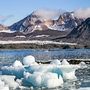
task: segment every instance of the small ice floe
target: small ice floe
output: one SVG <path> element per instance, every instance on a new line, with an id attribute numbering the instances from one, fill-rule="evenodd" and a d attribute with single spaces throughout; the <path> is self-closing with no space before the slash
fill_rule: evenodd
<path id="1" fill-rule="evenodd" d="M 87 67 L 86 63 L 82 61 L 82 62 L 79 63 L 80 68 L 87 68 Z"/>
<path id="2" fill-rule="evenodd" d="M 19 67 L 13 66 L 4 66 L 0 69 L 2 70 L 2 75 L 12 75 L 16 77 L 17 78 L 22 78 L 23 77 L 23 73 L 25 69 L 24 70 L 24 66 L 17 66 Z"/>
<path id="3" fill-rule="evenodd" d="M 36 65 L 37 63 L 36 64 L 34 56 L 30 55 L 29 55 L 23 58 L 23 64 L 27 66 L 30 65 Z"/>
<path id="4" fill-rule="evenodd" d="M 7 86 L 0 86 L 0 90 L 9 90 L 9 87 Z"/>
<path id="5" fill-rule="evenodd" d="M 9 75 L 2 75 L 4 76 L 0 76 L 0 90 L 9 90 L 9 86 L 10 87 L 14 89 L 17 87 L 19 87 L 19 84 L 16 82 L 15 82 L 14 78 L 15 80 L 15 76 L 9 76 L 11 75 L 7 76 Z"/>
<path id="6" fill-rule="evenodd" d="M 50 64 L 61 65 L 61 64 L 60 60 L 56 59 L 57 60 L 52 60 L 50 63 Z"/>
<path id="7" fill-rule="evenodd" d="M 15 67 L 22 66 L 22 63 L 19 61 L 17 60 L 11 65 Z"/>
<path id="8" fill-rule="evenodd" d="M 70 65 L 67 61 L 66 59 L 63 59 L 61 63 L 63 65 Z"/>

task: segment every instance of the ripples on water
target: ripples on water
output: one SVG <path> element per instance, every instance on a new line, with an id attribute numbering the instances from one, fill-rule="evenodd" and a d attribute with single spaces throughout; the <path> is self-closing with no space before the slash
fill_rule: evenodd
<path id="1" fill-rule="evenodd" d="M 0 50 L 0 64 L 11 64 L 16 60 L 20 60 L 22 62 L 23 57 L 27 56 L 28 55 L 33 55 L 35 57 L 36 61 L 46 61 L 56 59 L 65 59 L 63 58 L 70 59 L 90 59 L 90 50 L 88 49 L 70 49 L 66 50 L 60 49 L 62 50 L 49 50 L 51 51 L 45 50 Z"/>

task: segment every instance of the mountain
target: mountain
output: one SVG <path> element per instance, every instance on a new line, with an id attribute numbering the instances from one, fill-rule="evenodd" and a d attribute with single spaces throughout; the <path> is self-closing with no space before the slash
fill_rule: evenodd
<path id="1" fill-rule="evenodd" d="M 1 30 L 2 30 L 0 33 L 0 38 L 4 37 L 7 38 L 9 37 L 9 39 L 12 39 L 12 36 L 15 40 L 17 36 L 19 38 L 20 36 L 20 39 L 26 38 L 27 39 L 39 39 L 46 38 L 44 39 L 49 39 L 53 40 L 51 39 L 61 37 L 68 35 L 71 30 L 75 28 L 79 25 L 80 25 L 82 21 L 85 21 L 82 19 L 76 18 L 73 13 L 74 12 L 65 12 L 59 16 L 60 17 L 56 20 L 44 20 L 34 12 L 32 13 L 23 19 L 19 21 L 8 27 L 4 28 L 2 24 L 1 26 Z"/>
<path id="2" fill-rule="evenodd" d="M 71 30 L 76 27 L 80 24 L 82 24 L 80 23 L 84 20 L 83 19 L 79 19 L 74 16 L 73 12 L 66 12 L 59 16 L 58 20 L 46 20 L 46 21 L 40 18 L 40 16 L 36 15 L 34 11 L 33 13 L 29 15 L 25 18 L 16 23 L 9 27 L 12 31 L 20 31 L 25 33 L 29 33 L 35 31 L 36 30 L 40 30 L 40 31 L 49 29 L 56 30 L 64 31 L 65 30 Z"/>
<path id="3" fill-rule="evenodd" d="M 61 31 L 48 29 L 46 30 L 41 31 L 39 30 L 35 30 L 34 32 L 26 34 L 26 37 L 29 39 L 33 39 L 36 40 L 34 39 L 41 40 L 52 40 L 53 38 L 65 36 L 68 34 L 68 31 Z"/>
<path id="4" fill-rule="evenodd" d="M 1 24 L 0 25 L 0 31 L 5 30 L 9 29 L 8 28 L 8 27 Z"/>
<path id="5" fill-rule="evenodd" d="M 66 40 L 71 42 L 75 42 L 83 44 L 90 44 L 90 18 L 88 18 L 83 22 L 78 26 L 78 27 L 74 29 L 67 35 Z"/>
<path id="6" fill-rule="evenodd" d="M 47 28 L 48 27 L 43 24 L 44 22 L 39 16 L 34 13 L 36 12 L 33 12 L 33 13 L 29 15 L 23 19 L 9 27 L 10 29 L 10 30 L 14 31 L 18 31 L 26 33 L 30 32 L 29 33 L 34 31 L 37 30 L 43 30 Z"/>
<path id="7" fill-rule="evenodd" d="M 85 39 L 89 39 L 90 33 L 90 18 L 87 18 L 84 22 L 80 23 L 82 24 L 80 25 L 76 28 L 74 29 L 68 34 L 67 38 L 71 38 L 71 37 L 76 39 L 79 38 Z"/>
<path id="8" fill-rule="evenodd" d="M 80 25 L 83 20 L 84 22 L 84 19 L 80 19 L 74 16 L 73 12 L 64 12 L 63 14 L 59 16 L 58 20 L 56 20 L 54 21 L 54 25 L 50 27 L 54 29 L 55 27 L 56 29 L 57 30 L 63 30 L 63 31 L 67 30 L 71 30 L 75 28 L 79 25 Z"/>

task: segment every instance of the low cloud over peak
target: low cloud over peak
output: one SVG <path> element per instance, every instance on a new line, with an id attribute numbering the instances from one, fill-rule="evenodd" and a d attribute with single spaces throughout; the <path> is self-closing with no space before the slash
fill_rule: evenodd
<path id="1" fill-rule="evenodd" d="M 85 9 L 81 8 L 80 8 L 74 11 L 74 13 L 75 17 L 80 18 L 84 18 L 85 19 L 89 17 L 90 17 L 90 8 Z"/>
<path id="2" fill-rule="evenodd" d="M 35 12 L 36 15 L 40 16 L 40 18 L 42 18 L 44 20 L 48 20 L 53 19 L 57 17 L 64 12 L 62 11 L 64 10 L 53 10 L 47 9 L 41 8 L 43 9 L 40 9 L 36 11 Z"/>

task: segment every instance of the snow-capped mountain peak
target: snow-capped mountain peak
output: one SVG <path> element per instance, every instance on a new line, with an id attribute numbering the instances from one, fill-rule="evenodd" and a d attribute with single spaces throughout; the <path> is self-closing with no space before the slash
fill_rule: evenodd
<path id="1" fill-rule="evenodd" d="M 16 23 L 11 26 L 10 27 L 11 30 L 20 31 L 26 33 L 28 33 L 29 31 L 29 33 L 36 30 L 45 30 L 50 29 L 64 31 L 65 30 L 69 30 L 70 29 L 71 30 L 80 24 L 82 24 L 80 23 L 84 20 L 83 19 L 79 19 L 74 16 L 73 12 L 65 12 L 59 16 L 58 20 L 45 20 L 34 11 L 34 12 L 27 16 L 27 17 Z"/>

